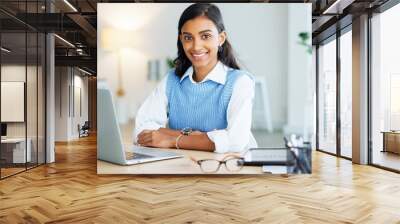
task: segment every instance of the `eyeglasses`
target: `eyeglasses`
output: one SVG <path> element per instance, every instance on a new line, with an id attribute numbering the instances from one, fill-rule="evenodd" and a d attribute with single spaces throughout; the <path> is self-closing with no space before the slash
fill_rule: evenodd
<path id="1" fill-rule="evenodd" d="M 241 170 L 243 168 L 244 162 L 244 158 L 243 158 L 239 156 L 230 154 L 230 155 L 225 156 L 222 160 L 210 159 L 205 159 L 197 160 L 195 159 L 196 158 L 190 157 L 192 161 L 193 161 L 199 165 L 203 173 L 213 173 L 218 171 L 222 163 L 223 164 L 224 164 L 227 170 L 232 172 L 236 172 Z"/>

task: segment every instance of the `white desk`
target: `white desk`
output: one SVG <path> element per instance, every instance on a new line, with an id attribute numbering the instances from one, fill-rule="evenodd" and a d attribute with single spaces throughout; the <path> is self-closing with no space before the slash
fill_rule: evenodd
<path id="1" fill-rule="evenodd" d="M 196 159 L 208 159 L 213 158 L 218 159 L 222 159 L 225 155 L 211 152 L 207 152 L 191 150 L 185 150 L 167 149 L 170 151 L 185 155 L 184 157 L 167 160 L 158 161 L 140 164 L 126 166 L 114 164 L 99 160 L 97 162 L 97 174 L 136 174 L 134 175 L 142 174 L 160 174 L 164 175 L 175 174 L 185 175 L 198 174 L 204 174 L 209 175 L 209 173 L 203 173 L 200 169 L 199 165 L 192 161 L 189 157 L 190 155 Z M 238 172 L 230 172 L 226 170 L 224 165 L 222 165 L 217 173 L 211 173 L 214 174 L 264 174 L 261 166 L 245 166 Z"/>
<path id="2" fill-rule="evenodd" d="M 27 158 L 27 162 L 31 162 L 31 148 L 32 142 L 30 138 L 27 138 L 27 146 L 26 155 L 25 152 L 25 138 L 8 138 L 4 139 L 1 139 L 1 141 L 2 147 L 6 146 L 8 148 L 2 148 L 2 152 L 6 152 L 4 151 L 9 150 L 8 146 L 14 147 L 10 150 L 12 150 L 12 154 L 13 160 L 12 158 L 12 163 L 25 163 L 25 158 Z"/>

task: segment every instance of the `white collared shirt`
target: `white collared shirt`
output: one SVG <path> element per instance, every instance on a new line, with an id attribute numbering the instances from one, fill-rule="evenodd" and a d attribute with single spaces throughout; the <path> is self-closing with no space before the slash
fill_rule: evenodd
<path id="1" fill-rule="evenodd" d="M 219 153 L 234 152 L 241 152 L 253 147 L 257 147 L 256 141 L 251 132 L 252 114 L 252 110 L 255 88 L 254 81 L 246 75 L 242 75 L 236 80 L 228 106 L 227 111 L 227 121 L 228 125 L 226 129 L 218 130 L 207 132 L 209 139 L 215 143 L 215 152 Z M 167 111 L 168 109 L 168 100 L 166 92 L 167 77 L 164 77 L 153 92 L 149 95 L 139 109 L 136 118 L 134 135 L 135 143 L 137 140 L 137 135 L 144 130 L 156 130 L 160 128 L 165 128 L 168 123 Z M 193 67 L 189 67 L 182 77 L 181 81 L 188 75 L 193 84 L 200 83 L 210 80 L 225 85 L 227 73 L 230 68 L 219 61 L 214 68 L 210 72 L 201 82 L 197 82 L 193 80 Z"/>

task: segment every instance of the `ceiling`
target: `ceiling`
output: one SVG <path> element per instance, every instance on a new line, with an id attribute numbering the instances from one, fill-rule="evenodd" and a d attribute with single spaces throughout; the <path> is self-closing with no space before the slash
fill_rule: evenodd
<path id="1" fill-rule="evenodd" d="M 38 1 L 36 0 L 28 1 L 14 0 L 1 0 L 0 5 L 0 23 L 2 32 L 8 33 L 5 38 L 9 38 L 15 41 L 15 45 L 24 46 L 18 32 L 23 31 L 27 28 L 41 32 L 54 32 L 64 39 L 73 44 L 74 47 L 59 38 L 55 38 L 56 50 L 56 65 L 82 66 L 96 73 L 96 38 L 97 16 L 97 3 L 102 3 L 153 2 L 172 2 L 165 0 L 146 1 L 122 0 L 69 0 L 66 2 L 63 0 L 47 0 L 47 10 L 45 0 Z M 258 0 L 250 2 L 258 2 L 281 3 L 285 2 L 296 3 L 312 3 L 312 30 L 313 44 L 319 41 L 334 33 L 339 20 L 344 21 L 340 23 L 340 26 L 345 26 L 351 23 L 351 18 L 367 10 L 374 9 L 389 0 L 291 0 L 287 1 L 277 0 L 262 1 Z M 232 0 L 228 2 L 247 2 L 239 0 Z M 222 0 L 217 2 L 227 2 Z M 28 47 L 34 47 L 33 44 Z M 181 2 L 176 0 L 173 2 Z M 52 13 L 48 13 L 51 9 Z"/>

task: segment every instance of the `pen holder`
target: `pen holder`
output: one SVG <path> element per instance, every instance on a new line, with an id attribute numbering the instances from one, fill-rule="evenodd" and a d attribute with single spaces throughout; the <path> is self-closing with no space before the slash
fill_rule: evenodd
<path id="1" fill-rule="evenodd" d="M 288 147 L 288 149 L 292 152 L 294 157 L 295 157 L 296 163 L 293 170 L 293 173 L 299 173 L 310 174 L 311 172 L 311 145 L 309 144 L 303 144 L 303 146 L 299 147 Z"/>

